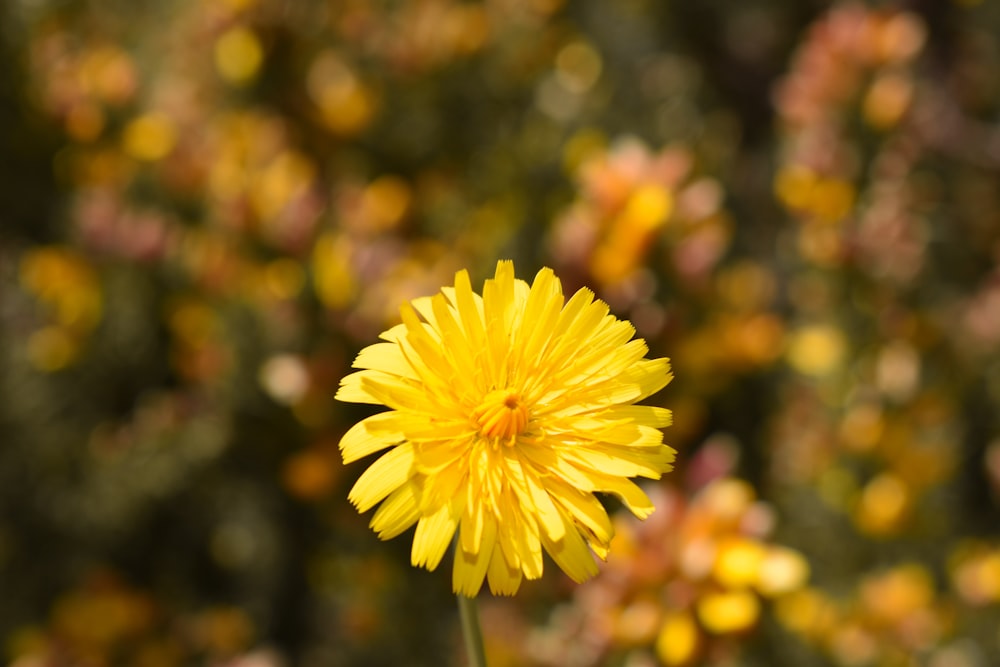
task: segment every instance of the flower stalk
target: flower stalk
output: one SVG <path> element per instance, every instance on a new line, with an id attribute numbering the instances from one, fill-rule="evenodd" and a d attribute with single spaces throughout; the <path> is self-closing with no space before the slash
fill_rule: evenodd
<path id="1" fill-rule="evenodd" d="M 476 598 L 467 596 L 458 592 L 457 598 L 462 629 L 468 660 L 469 667 L 487 667 L 483 637 L 480 623 Z"/>

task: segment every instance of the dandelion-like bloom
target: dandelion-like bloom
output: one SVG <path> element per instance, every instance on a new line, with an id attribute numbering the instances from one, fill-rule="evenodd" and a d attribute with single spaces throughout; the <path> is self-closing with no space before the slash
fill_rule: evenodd
<path id="1" fill-rule="evenodd" d="M 589 289 L 582 289 L 565 302 L 560 282 L 549 268 L 540 270 L 531 285 L 515 278 L 512 261 L 500 261 L 493 279 L 485 281 L 482 297 L 473 292 L 467 271 L 456 273 L 455 285 L 434 296 L 415 299 L 401 307 L 402 323 L 381 334 L 383 341 L 361 350 L 353 366 L 362 369 L 343 378 L 337 397 L 341 401 L 380 404 L 392 409 L 360 421 L 345 434 L 340 444 L 345 464 L 389 447 L 360 477 L 348 497 L 361 513 L 381 503 L 370 524 L 382 540 L 392 538 L 416 523 L 411 555 L 412 565 L 435 569 L 457 533 L 452 588 L 467 597 L 476 596 L 485 577 L 494 594 L 515 594 L 523 578 L 536 579 L 543 573 L 543 549 L 574 581 L 582 582 L 598 572 L 591 550 L 604 560 L 613 534 L 612 523 L 594 492 L 614 494 L 641 519 L 653 512 L 652 502 L 629 477 L 657 478 L 672 467 L 675 451 L 664 444 L 661 429 L 672 422 L 669 409 L 634 404 L 663 388 L 672 378 L 668 359 L 644 359 L 648 347 L 627 321 L 617 320 Z"/>

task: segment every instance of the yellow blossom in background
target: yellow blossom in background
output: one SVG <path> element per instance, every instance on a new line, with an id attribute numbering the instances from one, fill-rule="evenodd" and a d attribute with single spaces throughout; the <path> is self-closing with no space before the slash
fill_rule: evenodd
<path id="1" fill-rule="evenodd" d="M 689 664 L 696 655 L 699 647 L 700 637 L 697 624 L 689 612 L 672 612 L 664 623 L 657 638 L 655 645 L 656 654 L 664 664 L 671 666 Z"/>
<path id="2" fill-rule="evenodd" d="M 816 377 L 826 376 L 839 369 L 846 355 L 846 343 L 844 335 L 841 330 L 831 325 L 817 324 L 804 326 L 792 334 L 787 353 L 788 361 L 794 369 L 803 374 Z"/>
<path id="3" fill-rule="evenodd" d="M 774 597 L 793 592 L 801 588 L 809 578 L 810 572 L 810 566 L 808 560 L 799 552 L 786 547 L 776 546 L 771 546 L 767 550 L 755 574 L 756 579 L 755 586 L 760 593 L 765 596 Z"/>
<path id="4" fill-rule="evenodd" d="M 124 130 L 123 139 L 123 148 L 126 153 L 140 160 L 154 162 L 166 157 L 174 148 L 177 140 L 177 133 L 174 123 L 162 113 L 152 112 L 138 117 L 129 123 Z"/>
<path id="5" fill-rule="evenodd" d="M 307 79 L 308 92 L 324 124 L 334 133 L 349 136 L 359 133 L 368 126 L 377 110 L 378 103 L 375 93 L 339 55 L 332 51 L 325 51 L 318 55 L 310 68 Z"/>
<path id="6" fill-rule="evenodd" d="M 353 364 L 361 370 L 342 379 L 338 400 L 387 405 L 391 410 L 363 420 L 345 434 L 339 446 L 346 463 L 389 448 L 358 480 L 348 497 L 361 513 L 381 503 L 370 524 L 383 540 L 396 536 L 416 524 L 411 555 L 413 565 L 435 569 L 458 531 L 453 573 L 453 590 L 469 597 L 476 595 L 486 577 L 494 594 L 515 594 L 523 578 L 538 579 L 543 572 L 543 549 L 577 583 L 598 572 L 590 551 L 606 558 L 613 533 L 612 523 L 594 492 L 614 493 L 637 517 L 645 518 L 654 510 L 651 501 L 629 477 L 657 478 L 671 469 L 675 451 L 663 443 L 660 429 L 671 424 L 669 409 L 633 405 L 663 388 L 672 378 L 668 359 L 644 359 L 648 349 L 643 339 L 632 339 L 635 328 L 609 314 L 609 307 L 584 288 L 566 302 L 559 279 L 547 268 L 540 271 L 531 285 L 514 277 L 513 262 L 500 261 L 493 279 L 485 281 L 482 297 L 473 292 L 467 271 L 456 273 L 455 285 L 434 296 L 415 299 L 401 307 L 402 323 L 381 334 L 384 341 L 363 349 Z"/>
<path id="7" fill-rule="evenodd" d="M 39 369 L 48 372 L 61 370 L 76 361 L 87 338 L 99 324 L 105 306 L 98 274 L 85 257 L 70 248 L 58 246 L 43 246 L 26 253 L 22 259 L 19 274 L 19 281 L 27 291 L 35 296 L 48 312 L 48 324 L 39 328 L 28 337 L 26 344 L 27 358 Z"/>
<path id="8" fill-rule="evenodd" d="M 214 52 L 216 68 L 222 77 L 233 84 L 242 84 L 251 80 L 257 73 L 263 61 L 263 49 L 259 40 L 252 30 L 242 26 L 236 26 L 223 34 L 216 42 Z"/>
<path id="9" fill-rule="evenodd" d="M 724 634 L 741 632 L 747 630 L 755 624 L 760 615 L 760 601 L 749 591 L 736 589 L 727 591 L 710 593 L 699 599 L 697 607 L 698 616 L 703 626 L 710 632 L 716 634 Z"/>

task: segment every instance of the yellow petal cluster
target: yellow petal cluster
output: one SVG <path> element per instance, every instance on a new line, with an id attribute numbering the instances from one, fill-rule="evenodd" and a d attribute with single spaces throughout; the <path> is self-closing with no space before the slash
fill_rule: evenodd
<path id="1" fill-rule="evenodd" d="M 661 429 L 672 423 L 669 409 L 634 404 L 663 388 L 672 378 L 668 359 L 644 359 L 648 349 L 628 322 L 616 319 L 591 291 L 583 288 L 566 301 L 559 278 L 548 267 L 539 271 L 531 285 L 515 278 L 512 261 L 499 261 L 494 278 L 485 282 L 481 296 L 473 292 L 467 271 L 456 273 L 455 284 L 434 296 L 415 299 L 401 307 L 402 323 L 381 334 L 382 341 L 361 350 L 353 365 L 360 370 L 344 377 L 336 397 L 342 401 L 385 405 L 391 409 L 358 422 L 343 436 L 340 446 L 345 463 L 388 449 L 360 477 L 348 497 L 361 513 L 379 505 L 370 524 L 382 539 L 393 538 L 416 524 L 411 553 L 412 564 L 434 570 L 454 541 L 453 589 L 458 593 L 474 597 L 486 578 L 494 594 L 514 595 L 523 580 L 542 576 L 544 550 L 575 582 L 586 580 L 598 571 L 591 552 L 606 558 L 613 527 L 595 492 L 613 494 L 640 519 L 653 512 L 651 501 L 630 477 L 656 478 L 671 469 L 675 451 L 664 444 Z"/>

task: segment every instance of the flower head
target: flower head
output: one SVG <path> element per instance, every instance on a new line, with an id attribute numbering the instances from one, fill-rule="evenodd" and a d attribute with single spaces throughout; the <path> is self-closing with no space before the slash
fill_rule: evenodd
<path id="1" fill-rule="evenodd" d="M 585 288 L 566 301 L 559 281 L 550 269 L 541 269 L 531 285 L 514 277 L 513 262 L 501 261 L 480 295 L 473 293 L 467 271 L 456 274 L 455 285 L 432 297 L 419 298 L 401 306 L 402 323 L 381 334 L 383 341 L 361 350 L 353 366 L 362 369 L 343 378 L 337 397 L 341 401 L 380 404 L 392 409 L 360 421 L 345 434 L 340 444 L 345 463 L 388 448 L 360 477 L 348 497 L 361 513 L 381 503 L 370 524 L 383 540 L 396 536 L 416 524 L 411 553 L 412 564 L 434 570 L 457 534 L 453 574 L 453 590 L 471 597 L 477 594 L 485 577 L 493 593 L 514 594 L 523 578 L 535 579 L 543 573 L 543 549 L 577 583 L 598 572 L 591 551 L 605 559 L 613 533 L 612 523 L 594 492 L 614 494 L 640 519 L 652 513 L 652 502 L 629 477 L 657 478 L 672 467 L 675 451 L 662 443 L 661 429 L 672 422 L 669 409 L 634 404 L 663 388 L 672 379 L 668 359 L 644 359 L 648 347 L 642 339 L 632 339 L 635 328 L 609 314 L 607 306 Z"/>

